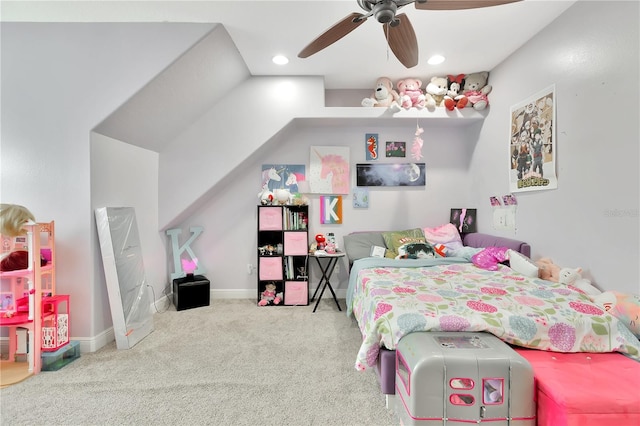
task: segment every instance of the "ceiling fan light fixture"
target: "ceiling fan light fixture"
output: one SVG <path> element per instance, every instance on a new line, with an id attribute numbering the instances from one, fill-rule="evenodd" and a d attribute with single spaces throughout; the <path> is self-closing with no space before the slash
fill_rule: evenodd
<path id="1" fill-rule="evenodd" d="M 289 61 L 289 60 L 286 56 L 282 55 L 277 55 L 272 58 L 273 63 L 277 64 L 278 65 L 284 65 L 288 63 Z"/>
<path id="2" fill-rule="evenodd" d="M 437 65 L 442 63 L 445 61 L 445 57 L 437 54 L 430 57 L 427 62 L 430 65 Z"/>

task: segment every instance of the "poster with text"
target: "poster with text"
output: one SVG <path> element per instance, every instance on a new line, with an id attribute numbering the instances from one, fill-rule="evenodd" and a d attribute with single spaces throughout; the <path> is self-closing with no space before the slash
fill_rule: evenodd
<path id="1" fill-rule="evenodd" d="M 349 148 L 340 146 L 312 146 L 310 150 L 310 159 L 308 179 L 311 193 L 324 194 L 349 194 Z"/>
<path id="2" fill-rule="evenodd" d="M 557 188 L 556 166 L 555 152 L 556 154 L 555 115 L 556 106 L 555 86 L 554 85 L 511 107 L 511 132 L 509 146 L 510 153 L 509 182 L 511 192 L 518 192 L 553 189 Z"/>

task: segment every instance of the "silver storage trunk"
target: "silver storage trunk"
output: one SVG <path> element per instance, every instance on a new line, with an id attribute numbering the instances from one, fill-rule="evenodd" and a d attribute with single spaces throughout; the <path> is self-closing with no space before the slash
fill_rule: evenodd
<path id="1" fill-rule="evenodd" d="M 532 367 L 526 360 L 500 339 L 488 333 L 456 332 L 416 332 L 404 336 L 398 344 L 396 356 L 396 391 L 394 411 L 402 425 L 458 425 L 474 423 L 484 423 L 497 426 L 503 425 L 536 426 L 536 408 L 534 398 L 534 379 Z"/>

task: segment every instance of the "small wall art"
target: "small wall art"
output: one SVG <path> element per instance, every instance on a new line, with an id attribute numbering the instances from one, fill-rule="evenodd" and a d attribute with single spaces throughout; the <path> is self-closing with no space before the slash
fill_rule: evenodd
<path id="1" fill-rule="evenodd" d="M 450 216 L 450 222 L 456 226 L 458 230 L 461 234 L 466 233 L 477 232 L 477 227 L 476 223 L 477 211 L 476 209 L 460 208 L 452 208 Z"/>
<path id="2" fill-rule="evenodd" d="M 365 143 L 366 161 L 378 160 L 378 140 L 379 142 L 378 134 L 368 133 L 365 136 Z"/>
<path id="3" fill-rule="evenodd" d="M 395 141 L 391 142 L 387 141 L 385 149 L 385 154 L 387 158 L 402 158 L 406 157 L 406 142 L 399 142 Z"/>
<path id="4" fill-rule="evenodd" d="M 366 186 L 370 187 L 379 186 L 426 186 L 426 170 L 425 163 L 382 163 L 378 164 L 356 164 L 356 176 L 357 186 Z"/>
<path id="5" fill-rule="evenodd" d="M 298 183 L 305 181 L 305 165 L 270 164 L 263 164 L 261 172 L 261 189 L 267 189 L 272 191 L 278 189 L 288 189 L 292 193 L 299 193 Z"/>
<path id="6" fill-rule="evenodd" d="M 358 187 L 353 189 L 353 207 L 358 209 L 363 208 L 369 208 L 369 192 L 368 188 L 364 187 Z"/>
<path id="7" fill-rule="evenodd" d="M 332 196 L 320 196 L 320 224 L 342 224 L 342 196 Z"/>

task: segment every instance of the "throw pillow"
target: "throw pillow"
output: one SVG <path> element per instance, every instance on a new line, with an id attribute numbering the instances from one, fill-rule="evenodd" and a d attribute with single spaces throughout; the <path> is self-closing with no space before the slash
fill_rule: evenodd
<path id="1" fill-rule="evenodd" d="M 439 226 L 430 228 L 428 227 L 423 228 L 423 231 L 426 241 L 430 243 L 431 245 L 442 244 L 450 250 L 458 250 L 463 247 L 463 243 L 457 228 L 456 226 L 450 223 Z"/>
<path id="2" fill-rule="evenodd" d="M 396 258 L 398 255 L 398 249 L 399 247 L 408 243 L 426 243 L 422 229 L 418 228 L 410 229 L 401 231 L 389 232 L 383 232 L 382 235 L 387 249 L 387 253 L 386 257 L 391 258 Z"/>

